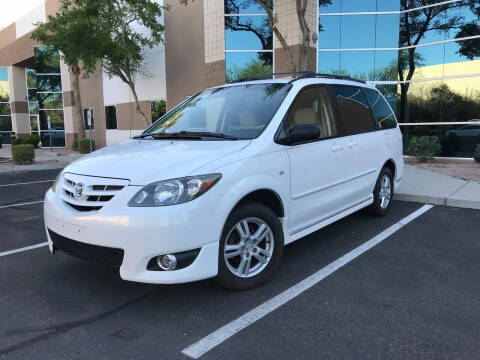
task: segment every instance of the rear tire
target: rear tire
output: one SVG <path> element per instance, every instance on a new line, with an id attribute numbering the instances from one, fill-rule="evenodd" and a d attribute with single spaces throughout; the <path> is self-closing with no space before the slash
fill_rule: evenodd
<path id="1" fill-rule="evenodd" d="M 392 202 L 394 193 L 394 178 L 391 170 L 385 167 L 380 173 L 375 186 L 373 193 L 374 200 L 372 205 L 368 208 L 371 214 L 377 216 L 385 216 L 389 211 L 391 207 Z"/>
<path id="2" fill-rule="evenodd" d="M 222 287 L 235 290 L 242 290 L 256 287 L 269 279 L 279 264 L 283 254 L 284 240 L 282 226 L 277 216 L 271 209 L 260 203 L 252 202 L 247 202 L 233 209 L 225 224 L 219 246 L 218 273 L 216 280 Z"/>

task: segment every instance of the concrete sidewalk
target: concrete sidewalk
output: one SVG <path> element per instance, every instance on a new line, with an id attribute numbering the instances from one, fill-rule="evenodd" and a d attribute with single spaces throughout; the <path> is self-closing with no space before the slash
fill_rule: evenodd
<path id="1" fill-rule="evenodd" d="M 0 163 L 0 173 L 19 172 L 54 169 L 58 169 L 62 168 L 81 157 L 82 155 L 67 149 L 56 149 L 52 152 L 48 149 L 35 149 L 35 156 L 34 163 L 30 165 L 16 165 L 9 161 Z M 11 147 L 5 144 L 0 150 L 0 158 L 4 158 L 11 159 Z"/>
<path id="2" fill-rule="evenodd" d="M 403 182 L 396 191 L 395 195 L 395 199 L 400 200 L 451 206 L 466 208 L 480 209 L 480 182 L 462 180 L 451 176 L 424 169 L 411 165 L 405 164 Z"/>

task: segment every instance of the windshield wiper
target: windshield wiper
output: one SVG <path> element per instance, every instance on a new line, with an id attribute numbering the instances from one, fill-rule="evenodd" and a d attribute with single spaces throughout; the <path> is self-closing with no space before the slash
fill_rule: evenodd
<path id="1" fill-rule="evenodd" d="M 236 137 L 221 133 L 205 132 L 181 132 L 184 133 L 201 136 L 204 137 L 211 137 L 224 139 L 229 140 L 238 140 L 238 138 Z"/>
<path id="2" fill-rule="evenodd" d="M 146 134 L 142 134 L 134 136 L 133 135 L 133 139 L 139 139 L 155 135 L 153 134 L 148 133 Z"/>
<path id="3" fill-rule="evenodd" d="M 143 134 L 133 137 L 135 139 L 139 138 L 139 139 L 147 137 L 151 137 L 154 139 L 200 139 L 203 137 L 208 137 L 219 138 L 229 140 L 238 140 L 238 138 L 233 136 L 227 135 L 222 133 L 204 132 L 199 132 L 179 131 L 181 132 L 169 133 L 157 133 Z"/>
<path id="4" fill-rule="evenodd" d="M 192 139 L 196 140 L 197 139 L 201 139 L 201 136 L 193 133 L 190 133 L 182 131 L 183 132 L 167 133 L 156 133 L 151 136 L 155 139 Z"/>

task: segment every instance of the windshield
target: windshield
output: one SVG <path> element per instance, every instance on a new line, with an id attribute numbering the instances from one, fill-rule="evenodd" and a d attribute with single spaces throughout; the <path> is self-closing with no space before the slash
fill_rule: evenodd
<path id="1" fill-rule="evenodd" d="M 252 139 L 260 135 L 272 118 L 286 95 L 291 86 L 283 83 L 271 83 L 267 84 L 258 84 L 231 86 L 206 90 L 194 96 L 156 121 L 150 128 L 141 135 L 152 134 L 206 133 L 224 135 L 228 137 L 239 139 Z"/>

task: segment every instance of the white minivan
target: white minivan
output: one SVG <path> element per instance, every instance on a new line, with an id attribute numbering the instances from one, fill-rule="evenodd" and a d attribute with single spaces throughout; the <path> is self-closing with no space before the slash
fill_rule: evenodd
<path id="1" fill-rule="evenodd" d="M 67 166 L 59 175 L 45 195 L 44 216 L 50 252 L 59 250 L 74 256 L 118 267 L 121 278 L 132 281 L 161 284 L 186 282 L 215 277 L 222 286 L 235 289 L 251 288 L 267 280 L 279 264 L 284 246 L 360 209 L 369 207 L 372 213 L 381 216 L 387 214 L 391 206 L 394 189 L 401 182 L 403 170 L 402 136 L 391 108 L 386 100 L 376 88 L 352 79 L 311 74 L 292 79 L 279 79 L 243 82 L 207 89 L 191 97 L 171 110 L 134 139 L 98 150 Z"/>

